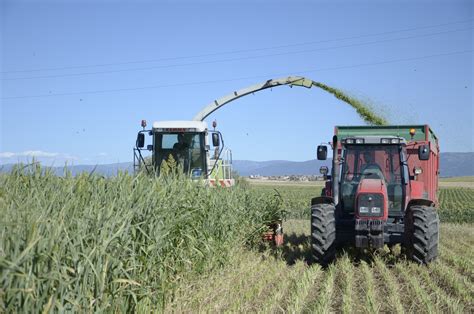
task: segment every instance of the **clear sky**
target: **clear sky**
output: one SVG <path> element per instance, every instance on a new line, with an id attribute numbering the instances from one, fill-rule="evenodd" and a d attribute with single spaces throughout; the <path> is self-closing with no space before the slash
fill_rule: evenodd
<path id="1" fill-rule="evenodd" d="M 0 0 L 0 51 L 1 57 L 0 80 L 0 163 L 9 163 L 35 155 L 45 161 L 60 164 L 67 160 L 79 165 L 132 161 L 132 150 L 141 119 L 149 121 L 190 119 L 208 103 L 230 92 L 272 78 L 290 75 L 302 75 L 341 89 L 368 102 L 395 124 L 415 123 L 430 124 L 439 137 L 442 151 L 456 152 L 473 151 L 473 1 L 162 1 L 21 1 Z M 234 159 L 263 160 L 281 159 L 298 161 L 315 159 L 316 145 L 331 138 L 334 125 L 356 125 L 364 123 L 351 108 L 321 90 L 281 87 L 242 98 L 215 112 L 207 121 L 216 120 L 228 146 L 232 147 Z"/>

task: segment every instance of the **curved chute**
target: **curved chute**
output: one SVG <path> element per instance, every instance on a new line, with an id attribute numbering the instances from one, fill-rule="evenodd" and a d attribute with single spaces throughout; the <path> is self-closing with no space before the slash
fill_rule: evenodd
<path id="1" fill-rule="evenodd" d="M 304 77 L 295 76 L 286 77 L 277 79 L 271 79 L 234 92 L 218 99 L 209 104 L 196 115 L 193 119 L 195 121 L 202 121 L 215 111 L 226 104 L 244 96 L 263 90 L 270 88 L 287 85 L 291 87 L 294 86 L 299 86 L 309 88 L 315 86 L 329 92 L 337 98 L 343 101 L 355 109 L 360 116 L 369 124 L 374 125 L 386 125 L 387 121 L 383 118 L 373 113 L 371 109 L 358 100 L 346 94 L 340 90 L 312 80 Z"/>
<path id="2" fill-rule="evenodd" d="M 268 80 L 262 83 L 256 84 L 251 86 L 234 92 L 218 99 L 208 105 L 195 116 L 192 120 L 198 121 L 202 121 L 208 116 L 215 111 L 226 104 L 246 95 L 270 88 L 286 85 L 293 86 L 303 86 L 307 88 L 311 88 L 314 81 L 301 77 L 295 76 L 285 77 L 286 78 L 272 79 Z"/>

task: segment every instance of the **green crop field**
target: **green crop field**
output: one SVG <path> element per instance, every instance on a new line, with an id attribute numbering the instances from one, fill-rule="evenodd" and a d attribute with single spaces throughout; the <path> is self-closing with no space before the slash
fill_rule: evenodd
<path id="1" fill-rule="evenodd" d="M 420 266 L 405 260 L 397 246 L 394 253 L 386 250 L 361 255 L 354 251 L 340 252 L 337 262 L 326 269 L 310 264 L 309 222 L 306 218 L 309 198 L 320 193 L 321 187 L 251 186 L 245 184 L 231 189 L 207 188 L 202 184 L 177 178 L 152 178 L 122 174 L 112 178 L 88 175 L 58 177 L 34 167 L 0 177 L 0 312 L 131 312 L 216 312 L 229 311 L 248 312 L 474 312 L 474 228 L 471 214 L 458 218 L 446 218 L 441 225 L 440 259 L 429 266 Z M 289 220 L 284 223 L 286 237 L 284 246 L 276 249 L 259 241 L 265 224 L 281 214 L 283 209 L 288 211 Z M 441 190 L 441 203 L 452 204 L 461 212 L 468 211 L 473 192 L 468 189 Z M 463 224 L 447 223 L 452 220 Z"/>
<path id="2" fill-rule="evenodd" d="M 456 222 L 466 222 L 464 221 L 474 222 L 474 189 L 466 188 L 441 188 L 439 193 L 440 209 L 440 219 L 444 219 L 445 221 Z"/>
<path id="3" fill-rule="evenodd" d="M 263 185 L 251 185 L 251 188 L 262 194 L 269 195 L 277 195 L 281 197 L 282 201 L 282 206 L 285 211 L 287 211 L 287 218 L 300 219 L 305 219 L 310 217 L 310 211 L 309 211 L 311 199 L 316 196 L 320 196 L 323 186 L 291 185 L 282 186 L 278 185 L 273 186 L 268 184 Z"/>
<path id="4" fill-rule="evenodd" d="M 160 309 L 172 295 L 178 283 L 190 276 L 208 273 L 227 264 L 230 254 L 237 247 L 252 246 L 260 240 L 262 227 L 279 216 L 277 199 L 246 189 L 211 189 L 198 182 L 177 178 L 152 178 L 140 175 L 136 177 L 122 174 L 110 179 L 84 174 L 77 177 L 57 177 L 49 173 L 43 174 L 38 166 L 8 175 L 0 175 L 0 312 L 38 312 L 51 309 L 62 311 L 105 311 L 124 312 L 143 309 Z"/>
<path id="5" fill-rule="evenodd" d="M 311 198 L 319 196 L 323 187 L 319 185 L 309 185 L 301 184 L 285 185 L 277 184 L 273 185 L 269 184 L 255 184 L 250 186 L 262 194 L 275 195 L 280 195 L 282 199 L 283 209 L 287 211 L 287 217 L 291 219 L 309 219 L 310 215 L 309 209 Z M 474 189 L 461 187 L 450 187 L 448 188 L 440 188 L 438 195 L 440 206 L 439 210 L 440 220 L 443 222 L 453 222 L 457 223 L 468 222 L 474 222 Z"/>

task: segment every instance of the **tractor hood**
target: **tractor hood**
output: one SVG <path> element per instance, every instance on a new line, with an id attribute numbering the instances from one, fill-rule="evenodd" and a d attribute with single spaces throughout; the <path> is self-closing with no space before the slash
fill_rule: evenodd
<path id="1" fill-rule="evenodd" d="M 358 193 L 378 193 L 382 194 L 386 193 L 386 186 L 384 180 L 379 179 L 375 179 L 363 178 L 359 184 L 358 189 Z"/>

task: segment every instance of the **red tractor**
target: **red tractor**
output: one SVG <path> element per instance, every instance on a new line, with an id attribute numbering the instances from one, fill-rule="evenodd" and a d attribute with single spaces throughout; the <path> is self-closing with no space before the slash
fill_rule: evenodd
<path id="1" fill-rule="evenodd" d="M 436 259 L 438 253 L 439 231 L 439 220 L 436 208 L 438 204 L 437 197 L 439 166 L 439 149 L 438 140 L 428 125 L 416 125 L 412 126 L 335 126 L 335 134 L 331 145 L 333 150 L 332 171 L 328 176 L 328 167 L 321 167 L 320 172 L 326 176 L 326 185 L 320 197 L 313 198 L 311 204 L 311 231 L 312 255 L 316 262 L 326 265 L 333 261 L 338 247 L 349 244 L 358 248 L 381 248 L 386 244 L 390 246 L 400 243 L 407 257 L 419 263 L 426 264 Z M 318 159 L 324 161 L 327 157 L 327 145 L 319 145 L 317 153 Z"/>

